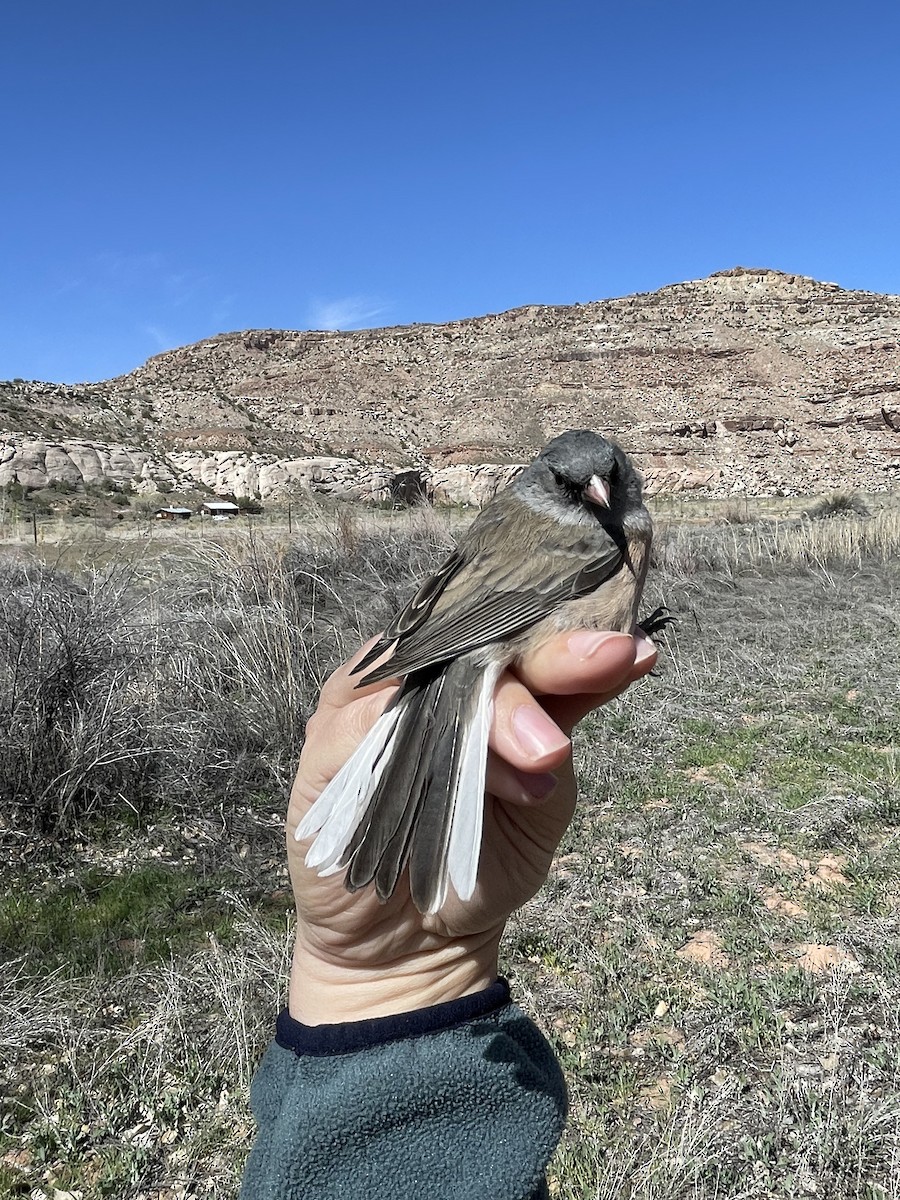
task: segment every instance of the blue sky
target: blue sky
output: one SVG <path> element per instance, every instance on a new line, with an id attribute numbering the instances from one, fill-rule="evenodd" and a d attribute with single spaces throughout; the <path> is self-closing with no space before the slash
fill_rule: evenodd
<path id="1" fill-rule="evenodd" d="M 643 291 L 739 264 L 774 267 L 865 289 L 900 294 L 900 7 L 895 0 L 758 0 L 753 4 L 681 0 L 590 0 L 325 3 L 158 0 L 150 4 L 32 0 L 4 11 L 1 89 L 4 176 L 0 200 L 0 378 L 94 381 L 131 370 L 152 354 L 220 332 L 246 328 L 346 328 L 450 320 L 532 303 L 572 303 Z"/>

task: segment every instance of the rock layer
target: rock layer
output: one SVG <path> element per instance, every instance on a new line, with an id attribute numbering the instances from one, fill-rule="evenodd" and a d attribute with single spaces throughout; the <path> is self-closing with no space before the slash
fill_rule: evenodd
<path id="1" fill-rule="evenodd" d="M 459 465 L 432 472 L 382 468 L 341 457 L 278 458 L 274 456 L 233 451 L 200 452 L 173 452 L 167 455 L 131 451 L 121 446 L 80 441 L 48 442 L 9 435 L 0 438 L 0 488 L 14 483 L 33 490 L 61 483 L 74 486 L 108 481 L 146 495 L 176 489 L 187 492 L 200 486 L 219 494 L 283 500 L 304 493 L 347 497 L 371 503 L 410 502 L 424 497 L 443 504 L 483 505 L 518 472 L 518 465 Z"/>
<path id="2" fill-rule="evenodd" d="M 636 455 L 652 492 L 697 489 L 719 493 L 813 492 L 848 487 L 876 491 L 896 486 L 900 471 L 900 298 L 856 291 L 777 271 L 736 269 L 650 293 L 566 307 L 534 306 L 456 323 L 337 333 L 264 330 L 225 334 L 157 356 L 128 376 L 84 387 L 22 383 L 0 386 L 0 422 L 48 446 L 41 465 L 26 459 L 23 438 L 15 473 L 20 482 L 69 468 L 66 454 L 86 479 L 99 461 L 105 473 L 132 470 L 139 481 L 185 475 L 216 489 L 270 497 L 299 486 L 383 498 L 403 468 L 420 470 L 437 497 L 480 501 L 511 463 L 527 461 L 546 439 L 565 428 L 587 426 L 615 435 Z"/>

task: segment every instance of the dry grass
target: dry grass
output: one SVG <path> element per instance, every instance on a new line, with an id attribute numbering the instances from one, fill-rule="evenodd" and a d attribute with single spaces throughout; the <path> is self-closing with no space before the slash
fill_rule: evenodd
<path id="1" fill-rule="evenodd" d="M 269 1034 L 269 1015 L 283 1003 L 283 985 L 289 965 L 289 932 L 286 922 L 279 936 L 238 902 L 228 947 L 210 933 L 204 945 L 190 953 L 148 965 L 137 964 L 109 979 L 67 977 L 64 972 L 34 974 L 20 961 L 0 981 L 0 1051 L 5 1085 L 11 1086 L 13 1112 L 27 1121 L 28 1136 L 16 1146 L 15 1129 L 0 1171 L 0 1194 L 15 1195 L 18 1182 L 42 1180 L 42 1194 L 71 1193 L 77 1196 L 232 1194 L 251 1130 L 245 1099 L 252 1072 Z M 145 1187 L 164 1161 L 164 1187 Z"/>
<path id="2" fill-rule="evenodd" d="M 900 907 L 900 752 L 897 741 L 900 668 L 885 648 L 898 636 L 900 524 L 888 508 L 870 518 L 755 522 L 751 519 L 663 529 L 649 607 L 665 598 L 681 620 L 665 649 L 661 673 L 584 725 L 578 746 L 583 799 L 546 889 L 511 921 L 503 958 L 516 994 L 540 1022 L 563 1060 L 573 1101 L 569 1129 L 551 1170 L 551 1191 L 565 1200 L 666 1200 L 820 1196 L 894 1200 L 900 1195 Z M 131 559 L 127 581 L 109 562 L 95 575 L 83 570 L 84 546 L 65 547 L 43 575 L 33 554 L 12 565 L 29 573 L 32 605 L 56 604 L 64 575 L 83 589 L 73 611 L 103 615 L 101 653 L 89 636 L 78 703 L 89 726 L 124 688 L 157 763 L 143 794 L 129 793 L 128 823 L 101 764 L 82 771 L 88 783 L 44 839 L 6 830 L 8 895 L 0 906 L 0 1091 L 0 1196 L 190 1198 L 231 1196 L 252 1131 L 245 1091 L 280 1001 L 287 967 L 289 907 L 279 833 L 283 793 L 319 683 L 334 661 L 376 628 L 448 545 L 447 530 L 429 516 L 404 529 L 348 514 L 289 541 L 280 530 L 231 531 L 204 545 L 153 544 Z M 60 716 L 52 779 L 89 758 Z M 45 644 L 28 677 L 39 687 L 53 658 Z M 171 759 L 161 735 L 174 729 Z"/>
<path id="3" fill-rule="evenodd" d="M 444 525 L 423 512 L 400 536 L 389 525 L 368 533 L 352 512 L 322 517 L 308 534 L 288 541 L 279 531 L 228 530 L 218 539 L 130 546 L 123 556 L 121 544 L 67 543 L 48 552 L 15 552 L 0 560 L 0 721 L 8 732 L 0 748 L 0 820 L 47 834 L 70 832 L 81 820 L 120 814 L 124 804 L 140 819 L 158 805 L 226 807 L 248 792 L 283 789 L 323 679 L 339 660 L 398 606 L 410 580 L 424 573 L 451 545 Z"/>
<path id="4" fill-rule="evenodd" d="M 865 565 L 893 560 L 900 556 L 900 508 L 886 508 L 870 517 L 859 517 L 853 513 L 841 519 L 821 520 L 806 518 L 766 522 L 740 522 L 726 520 L 723 525 L 692 526 L 683 522 L 662 524 L 656 547 L 657 562 L 666 574 L 684 576 L 710 571 L 735 573 L 754 566 L 769 566 L 785 563 L 817 567 L 861 568 Z"/>

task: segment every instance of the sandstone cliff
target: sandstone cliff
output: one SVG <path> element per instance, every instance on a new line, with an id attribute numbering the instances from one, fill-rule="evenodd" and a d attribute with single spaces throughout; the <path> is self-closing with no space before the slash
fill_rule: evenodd
<path id="1" fill-rule="evenodd" d="M 855 291 L 776 271 L 738 268 L 650 293 L 568 307 L 534 306 L 461 322 L 340 333 L 259 331 L 225 334 L 154 357 L 128 376 L 82 387 L 22 383 L 0 385 L 0 423 L 19 436 L 7 441 L 0 483 L 64 471 L 63 456 L 76 465 L 106 461 L 148 488 L 156 478 L 194 479 L 219 490 L 269 496 L 294 486 L 331 486 L 372 497 L 387 494 L 399 469 L 416 467 L 441 498 L 484 497 L 506 473 L 474 467 L 525 461 L 546 438 L 567 427 L 586 426 L 614 434 L 637 456 L 652 492 L 699 488 L 719 493 L 813 492 L 839 488 L 889 489 L 900 481 L 900 298 Z"/>

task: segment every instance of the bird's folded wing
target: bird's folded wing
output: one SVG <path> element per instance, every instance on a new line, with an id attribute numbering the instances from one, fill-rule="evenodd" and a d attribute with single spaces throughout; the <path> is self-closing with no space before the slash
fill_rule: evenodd
<path id="1" fill-rule="evenodd" d="M 361 673 L 388 650 L 395 641 L 406 636 L 424 623 L 447 584 L 458 572 L 466 560 L 462 550 L 455 550 L 436 572 L 425 580 L 410 601 L 394 617 L 382 635 L 349 674 L 354 675 Z M 387 672 L 384 678 L 390 677 L 393 672 Z M 374 682 L 374 676 L 365 682 Z"/>
<path id="2" fill-rule="evenodd" d="M 426 619 L 401 636 L 392 658 L 365 676 L 365 684 L 412 672 L 461 655 L 498 640 L 518 634 L 554 611 L 561 603 L 589 593 L 618 571 L 628 559 L 624 542 L 615 536 L 592 537 L 588 553 L 584 541 L 567 548 L 556 543 L 543 546 L 534 556 L 517 557 L 513 563 L 501 565 L 488 549 L 446 579 Z M 392 641 L 386 632 L 380 652 Z"/>

